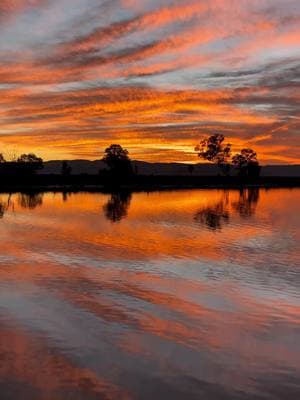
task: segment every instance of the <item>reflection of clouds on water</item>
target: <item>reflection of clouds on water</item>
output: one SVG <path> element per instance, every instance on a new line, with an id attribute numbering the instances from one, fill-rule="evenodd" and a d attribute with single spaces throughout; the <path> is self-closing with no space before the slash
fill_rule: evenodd
<path id="1" fill-rule="evenodd" d="M 299 361 L 294 347 L 299 344 L 299 287 L 296 262 L 299 258 L 299 250 L 294 246 L 285 249 L 299 234 L 299 226 L 294 216 L 298 206 L 300 191 L 295 191 L 292 196 L 288 190 L 261 191 L 260 204 L 254 220 L 255 201 L 251 194 L 235 191 L 198 190 L 144 194 L 136 193 L 131 204 L 129 196 L 79 193 L 72 195 L 64 205 L 60 195 L 45 194 L 42 205 L 30 213 L 22 207 L 15 194 L 16 218 L 5 218 L 0 225 L 1 244 L 0 265 L 0 350 L 2 357 L 0 380 L 21 386 L 23 398 L 34 399 L 24 387 L 26 382 L 42 397 L 48 398 L 125 399 L 127 391 L 135 398 L 151 399 L 155 398 L 190 399 L 246 399 L 243 393 L 251 393 L 251 399 L 267 397 L 286 381 L 286 397 L 292 398 L 299 372 Z M 201 210 L 209 208 L 221 216 L 221 227 L 217 235 L 190 222 L 202 203 Z M 40 201 L 27 199 L 26 203 L 39 205 Z M 122 220 L 122 224 L 110 224 L 108 221 Z M 227 212 L 229 216 L 228 222 L 222 215 Z M 101 207 L 109 214 L 98 212 Z M 126 216 L 129 203 L 130 215 Z M 155 393 L 151 390 L 155 381 Z"/>
<path id="2" fill-rule="evenodd" d="M 270 233 L 265 232 L 265 233 L 246 239 L 242 237 L 239 241 L 239 246 L 241 246 L 255 252 L 268 251 L 273 252 L 274 256 L 276 255 L 276 251 L 281 250 L 287 250 L 296 245 L 295 241 L 292 235 L 287 233 L 279 232 L 268 232 Z"/>

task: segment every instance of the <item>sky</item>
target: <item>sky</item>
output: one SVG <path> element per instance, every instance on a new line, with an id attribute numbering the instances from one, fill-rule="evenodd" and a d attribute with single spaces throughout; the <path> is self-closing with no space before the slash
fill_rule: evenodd
<path id="1" fill-rule="evenodd" d="M 0 0 L 0 150 L 9 160 L 15 153 L 34 152 L 46 159 L 100 159 L 106 146 L 116 142 L 129 150 L 131 158 L 149 161 L 174 162 L 199 162 L 194 148 L 201 139 L 214 133 L 223 133 L 236 153 L 246 146 L 256 149 L 261 164 L 300 163 L 300 0 L 77 0 Z"/>

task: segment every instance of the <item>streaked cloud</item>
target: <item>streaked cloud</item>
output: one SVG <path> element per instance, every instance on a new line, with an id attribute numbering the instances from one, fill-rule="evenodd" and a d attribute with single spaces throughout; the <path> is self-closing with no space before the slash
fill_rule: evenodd
<path id="1" fill-rule="evenodd" d="M 299 139 L 300 28 L 300 6 L 297 0 L 271 1 L 221 0 L 205 1 L 105 0 L 17 0 L 0 2 L 1 57 L 0 74 L 0 143 L 4 152 L 34 150 L 46 158 L 97 158 L 105 146 L 116 141 L 126 146 L 134 158 L 156 161 L 197 161 L 192 149 L 203 135 L 222 131 L 233 144 L 235 149 L 250 145 L 258 150 L 262 162 L 300 162 Z"/>

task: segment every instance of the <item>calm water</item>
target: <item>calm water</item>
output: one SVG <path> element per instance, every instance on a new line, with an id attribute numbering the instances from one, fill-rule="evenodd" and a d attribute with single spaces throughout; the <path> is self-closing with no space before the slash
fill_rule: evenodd
<path id="1" fill-rule="evenodd" d="M 156 399 L 300 399 L 300 189 L 273 190 L 225 191 L 215 190 L 176 191 L 146 194 L 76 194 L 0 195 L 0 400 Z"/>

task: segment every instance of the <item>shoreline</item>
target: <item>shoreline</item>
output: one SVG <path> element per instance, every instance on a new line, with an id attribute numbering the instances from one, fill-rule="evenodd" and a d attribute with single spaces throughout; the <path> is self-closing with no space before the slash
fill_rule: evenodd
<path id="1" fill-rule="evenodd" d="M 97 177 L 93 176 L 79 177 L 73 176 L 68 178 L 51 176 L 46 179 L 41 179 L 39 176 L 29 177 L 24 178 L 22 183 L 18 178 L 8 182 L 0 182 L 0 193 L 33 192 L 97 192 L 101 193 L 118 191 L 139 192 L 145 192 L 175 190 L 212 189 L 233 189 L 238 190 L 250 188 L 275 189 L 276 188 L 300 188 L 300 177 L 263 177 L 253 180 L 242 180 L 236 177 L 182 177 L 154 176 L 136 177 L 130 181 L 116 182 L 106 180 L 102 181 Z"/>

